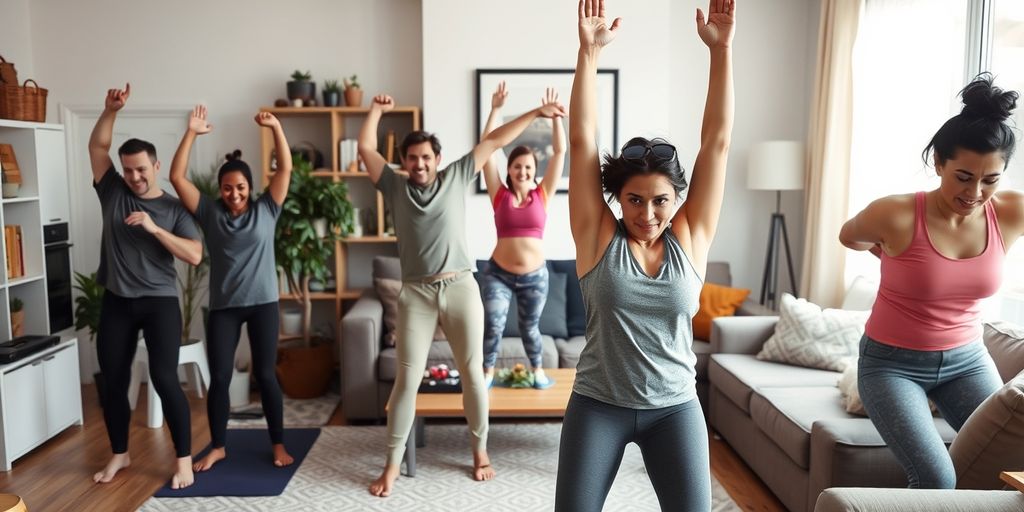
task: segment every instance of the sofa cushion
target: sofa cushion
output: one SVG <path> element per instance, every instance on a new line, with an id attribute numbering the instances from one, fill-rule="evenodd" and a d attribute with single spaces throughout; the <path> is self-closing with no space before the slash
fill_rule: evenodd
<path id="1" fill-rule="evenodd" d="M 556 338 L 568 338 L 566 311 L 566 275 L 561 273 L 549 272 L 549 289 L 545 304 L 540 317 L 539 328 L 541 333 Z M 503 337 L 520 337 L 518 306 L 514 295 L 510 302 Z M 483 293 L 483 284 L 479 281 L 482 276 L 480 271 L 474 274 L 477 279 Z"/>
<path id="2" fill-rule="evenodd" d="M 780 315 L 775 332 L 765 343 L 757 356 L 761 360 L 773 361 L 829 370 L 842 371 L 851 359 L 857 358 L 859 342 L 870 311 L 850 311 L 835 309 L 824 309 L 803 299 L 798 299 L 788 294 L 784 294 L 781 302 Z"/>
<path id="3" fill-rule="evenodd" d="M 711 335 L 711 323 L 713 319 L 722 316 L 733 316 L 738 308 L 746 299 L 751 291 L 747 289 L 733 288 L 706 282 L 702 287 L 699 298 L 699 309 L 692 321 L 693 335 L 695 339 L 709 340 Z"/>
<path id="4" fill-rule="evenodd" d="M 984 323 L 983 339 L 989 353 L 994 361 L 1002 381 L 1007 382 L 1024 370 L 1024 328 L 1006 321 Z"/>
<path id="5" fill-rule="evenodd" d="M 1021 372 L 981 404 L 963 425 L 950 448 L 950 453 L 957 475 L 957 489 L 1002 489 L 1004 485 L 998 476 L 1001 471 L 1024 471 L 1024 372 Z"/>
<path id="6" fill-rule="evenodd" d="M 834 387 L 826 386 L 798 386 L 800 387 L 758 388 L 752 395 L 750 401 L 750 416 L 755 425 L 771 439 L 798 466 L 805 469 L 809 468 L 811 430 L 815 421 L 826 419 L 839 419 L 852 418 L 843 408 L 838 390 Z"/>
<path id="7" fill-rule="evenodd" d="M 499 346 L 498 367 L 510 367 L 517 363 L 530 364 L 520 338 L 504 338 Z M 433 342 L 428 352 L 427 366 L 445 364 L 452 368 L 458 368 L 450 346 L 447 341 L 442 340 Z M 378 379 L 384 381 L 394 381 L 397 367 L 397 354 L 395 348 L 386 348 L 380 352 L 378 360 Z M 559 355 L 555 345 L 555 340 L 549 336 L 542 336 L 542 351 L 543 363 L 545 367 L 557 367 Z"/>
<path id="8" fill-rule="evenodd" d="M 756 360 L 755 356 L 743 354 L 711 354 L 707 373 L 713 386 L 717 388 L 734 403 L 746 413 L 750 413 L 749 404 L 752 390 L 768 387 L 834 386 L 840 374 L 835 372 Z"/>
<path id="9" fill-rule="evenodd" d="M 556 339 L 556 344 L 558 351 L 559 363 L 559 367 L 564 368 L 576 368 L 578 364 L 580 355 L 586 344 L 586 338 L 583 336 L 574 336 L 567 340 Z"/>

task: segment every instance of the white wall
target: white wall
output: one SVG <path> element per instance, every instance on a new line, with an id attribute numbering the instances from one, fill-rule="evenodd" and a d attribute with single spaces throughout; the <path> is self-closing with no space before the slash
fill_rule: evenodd
<path id="1" fill-rule="evenodd" d="M 816 41 L 817 0 L 774 0 L 770 2 L 747 0 L 740 4 L 734 55 L 736 114 L 725 206 L 711 259 L 730 261 L 736 285 L 759 290 L 770 213 L 774 210 L 774 193 L 746 191 L 746 154 L 752 143 L 770 139 L 805 139 L 812 74 L 810 45 Z M 511 9 L 495 0 L 432 0 L 423 7 L 423 91 L 425 129 L 439 133 L 447 161 L 467 152 L 475 141 L 475 68 L 574 68 L 578 44 L 575 3 L 544 0 L 521 0 Z M 690 169 L 698 147 L 700 126 L 707 84 L 708 52 L 695 33 L 695 7 L 708 4 L 662 0 L 637 0 L 610 4 L 608 14 L 625 18 L 619 37 L 603 54 L 600 67 L 620 69 L 619 142 L 636 135 L 662 135 L 677 144 L 684 165 Z M 481 215 L 469 216 L 467 223 L 472 257 L 487 258 L 495 243 L 494 221 L 485 195 L 473 195 L 467 206 Z M 575 253 L 568 225 L 567 197 L 560 194 L 551 205 L 545 248 L 549 258 L 573 258 Z M 791 192 L 783 196 L 796 268 L 802 248 L 802 193 Z M 560 91 L 567 101 L 569 91 Z"/>
<path id="2" fill-rule="evenodd" d="M 0 53 L 7 62 L 14 63 L 20 81 L 30 78 L 35 78 L 33 63 L 29 0 L 0 0 L 0 20 L 4 21 L 0 26 Z"/>

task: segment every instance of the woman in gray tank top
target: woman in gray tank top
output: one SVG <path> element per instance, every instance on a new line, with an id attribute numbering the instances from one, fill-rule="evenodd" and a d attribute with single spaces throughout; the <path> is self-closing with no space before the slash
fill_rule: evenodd
<path id="1" fill-rule="evenodd" d="M 292 166 L 291 153 L 280 122 L 272 113 L 260 112 L 254 117 L 258 126 L 272 129 L 278 164 L 265 193 L 253 200 L 252 172 L 237 152 L 230 154 L 218 172 L 219 199 L 215 200 L 203 195 L 186 176 L 190 151 L 196 137 L 211 131 L 205 106 L 198 105 L 190 117 L 189 124 L 173 160 L 170 179 L 184 206 L 195 218 L 203 231 L 211 264 L 209 316 L 207 323 L 207 350 L 211 374 L 207 399 L 207 410 L 211 436 L 211 451 L 192 466 L 195 472 L 205 471 L 226 457 L 226 430 L 230 403 L 228 391 L 242 325 L 246 324 L 251 349 L 253 374 L 259 387 L 273 452 L 273 464 L 280 467 L 292 464 L 293 460 L 284 447 L 283 398 L 275 371 L 279 324 L 277 271 L 274 250 L 275 227 L 288 191 Z"/>
<path id="2" fill-rule="evenodd" d="M 606 23 L 604 0 L 579 1 L 579 50 L 570 106 L 570 224 L 577 251 L 577 268 L 587 313 L 586 345 L 580 356 L 573 393 L 567 407 L 561 435 L 555 504 L 556 511 L 594 511 L 602 508 L 628 443 L 637 443 L 663 510 L 711 510 L 708 434 L 695 389 L 695 358 L 692 348 L 692 317 L 696 312 L 710 245 L 715 233 L 723 197 L 727 159 L 733 121 L 733 97 L 731 48 L 735 19 L 735 0 L 712 1 L 707 17 L 698 9 L 697 33 L 710 52 L 710 75 L 699 148 L 685 204 L 675 210 L 687 183 L 674 146 L 661 139 L 632 138 L 622 147 L 619 157 L 606 156 L 602 165 L 596 144 L 597 111 L 596 76 L 599 53 L 618 35 L 621 19 Z M 623 217 L 617 220 L 604 196 L 620 203 Z"/>

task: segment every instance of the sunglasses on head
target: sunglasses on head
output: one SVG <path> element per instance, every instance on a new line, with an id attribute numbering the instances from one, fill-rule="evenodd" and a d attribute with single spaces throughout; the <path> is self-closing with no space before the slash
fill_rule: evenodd
<path id="1" fill-rule="evenodd" d="M 649 154 L 659 161 L 673 160 L 676 156 L 676 148 L 672 145 L 665 142 L 647 143 L 640 141 L 623 146 L 620 152 L 621 157 L 626 160 L 638 163 L 643 163 Z"/>

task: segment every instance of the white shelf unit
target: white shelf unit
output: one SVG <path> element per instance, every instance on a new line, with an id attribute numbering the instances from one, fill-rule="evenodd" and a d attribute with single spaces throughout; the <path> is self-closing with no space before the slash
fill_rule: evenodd
<path id="1" fill-rule="evenodd" d="M 0 259 L 5 263 L 0 281 L 0 341 L 12 338 L 9 303 L 13 297 L 23 301 L 25 314 L 24 334 L 44 334 L 49 332 L 49 316 L 45 276 L 42 226 L 44 221 L 41 209 L 40 192 L 40 170 L 47 174 L 52 168 L 61 167 L 66 168 L 64 131 L 62 125 L 5 120 L 0 120 L 0 143 L 10 144 L 14 150 L 22 180 L 17 197 L 0 199 L 0 227 L 7 225 L 20 225 L 22 234 L 22 256 L 25 274 L 13 279 L 6 271 L 7 259 L 5 233 L 0 230 Z"/>
<path id="2" fill-rule="evenodd" d="M 10 471 L 14 460 L 26 454 L 70 426 L 83 424 L 79 375 L 77 338 L 62 339 L 59 344 L 17 361 L 0 366 L 0 471 Z"/>

